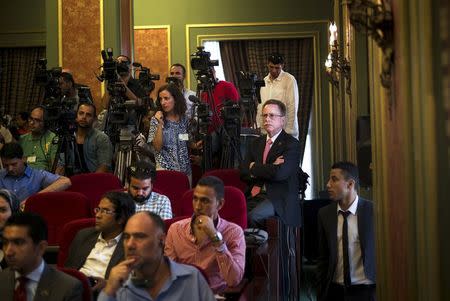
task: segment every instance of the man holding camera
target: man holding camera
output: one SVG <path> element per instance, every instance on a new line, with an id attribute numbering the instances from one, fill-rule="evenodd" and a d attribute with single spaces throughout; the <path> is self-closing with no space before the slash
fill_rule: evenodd
<path id="1" fill-rule="evenodd" d="M 78 92 L 75 86 L 75 82 L 72 74 L 68 72 L 67 73 L 67 69 L 66 72 L 62 72 L 59 81 L 59 86 L 61 90 L 61 93 L 63 97 L 63 102 L 73 104 L 74 111 L 76 109 L 79 102 L 79 99 Z"/>

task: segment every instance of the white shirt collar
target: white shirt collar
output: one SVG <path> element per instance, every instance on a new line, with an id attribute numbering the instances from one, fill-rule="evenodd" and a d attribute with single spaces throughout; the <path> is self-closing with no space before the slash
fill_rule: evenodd
<path id="1" fill-rule="evenodd" d="M 338 202 L 337 205 L 337 212 L 339 215 L 339 211 L 349 211 L 354 215 L 356 215 L 356 212 L 359 199 L 358 195 L 356 195 L 355 199 L 350 207 L 346 210 L 341 209 L 341 208 Z"/>
<path id="2" fill-rule="evenodd" d="M 282 128 L 279 132 L 272 137 L 269 137 L 269 135 L 266 136 L 266 143 L 269 139 L 273 141 L 271 142 L 274 143 L 277 138 L 280 134 L 282 130 Z"/>
<path id="3" fill-rule="evenodd" d="M 116 242 L 114 243 L 119 243 L 120 240 L 123 233 L 123 232 L 120 233 L 114 238 L 108 241 L 106 241 L 103 237 L 101 232 L 98 238 L 98 240 L 100 240 L 104 241 L 108 244 L 109 244 L 114 241 Z"/>

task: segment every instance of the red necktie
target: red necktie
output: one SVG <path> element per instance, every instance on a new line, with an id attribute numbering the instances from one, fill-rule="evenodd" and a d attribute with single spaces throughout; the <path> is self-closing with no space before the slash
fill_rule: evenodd
<path id="1" fill-rule="evenodd" d="M 265 148 L 263 154 L 263 164 L 267 163 L 266 162 L 267 157 L 269 150 L 270 152 L 271 144 L 273 143 L 271 139 L 268 139 L 266 142 Z M 254 197 L 260 193 L 261 191 L 261 187 L 256 185 L 252 188 L 251 192 L 251 196 Z"/>
<path id="2" fill-rule="evenodd" d="M 19 284 L 15 290 L 14 293 L 14 301 L 27 301 L 27 296 L 26 285 L 29 279 L 27 277 L 21 276 L 16 280 L 20 283 Z"/>

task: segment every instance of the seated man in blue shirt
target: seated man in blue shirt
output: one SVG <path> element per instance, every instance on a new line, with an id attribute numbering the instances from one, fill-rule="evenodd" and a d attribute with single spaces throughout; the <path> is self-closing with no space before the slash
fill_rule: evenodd
<path id="1" fill-rule="evenodd" d="M 112 268 L 106 286 L 99 296 L 98 301 L 113 300 L 198 300 L 215 300 L 214 296 L 205 279 L 195 267 L 176 263 L 164 256 L 165 226 L 163 220 L 156 213 L 144 211 L 135 214 L 127 222 L 123 235 L 125 254 L 125 260 Z"/>
<path id="2" fill-rule="evenodd" d="M 4 169 L 0 171 L 0 188 L 4 188 L 14 192 L 20 201 L 25 201 L 30 196 L 36 193 L 56 191 L 62 191 L 68 188 L 71 184 L 70 179 L 65 177 L 53 174 L 44 170 L 40 170 L 29 167 L 26 163 L 26 159 L 23 155 L 23 148 L 17 143 L 9 143 L 4 146 L 0 152 L 0 156 L 3 164 Z"/>

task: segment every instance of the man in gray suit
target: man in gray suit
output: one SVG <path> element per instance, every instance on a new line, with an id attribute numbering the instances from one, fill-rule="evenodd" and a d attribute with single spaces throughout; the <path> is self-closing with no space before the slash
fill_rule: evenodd
<path id="1" fill-rule="evenodd" d="M 3 248 L 8 268 L 0 272 L 0 290 L 2 300 L 66 301 L 69 300 L 82 300 L 82 295 L 83 289 L 80 281 L 47 265 L 42 258 L 47 246 L 47 227 L 44 220 L 37 214 L 27 212 L 16 214 L 10 217 L 6 223 L 3 234 Z"/>
<path id="2" fill-rule="evenodd" d="M 123 230 L 128 220 L 135 212 L 135 204 L 133 198 L 129 194 L 124 192 L 112 191 L 105 194 L 102 198 L 97 208 L 94 209 L 95 215 L 95 227 L 83 229 L 78 232 L 71 244 L 68 257 L 64 265 L 65 267 L 77 269 L 89 277 L 94 292 L 98 292 L 103 288 L 106 283 L 104 279 L 108 279 L 111 268 L 116 265 L 124 259 L 124 255 L 122 235 Z"/>
<path id="3" fill-rule="evenodd" d="M 342 300 L 368 301 L 376 300 L 375 289 L 376 278 L 375 245 L 373 214 L 373 203 L 358 196 L 357 191 L 359 179 L 357 166 L 350 162 L 338 162 L 333 165 L 327 185 L 327 189 L 331 199 L 335 202 L 320 209 L 318 216 L 319 254 L 318 263 L 318 301 L 329 300 L 337 301 Z"/>

